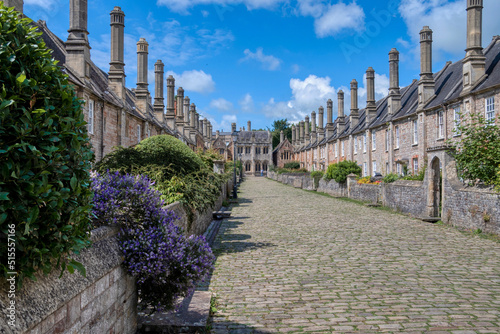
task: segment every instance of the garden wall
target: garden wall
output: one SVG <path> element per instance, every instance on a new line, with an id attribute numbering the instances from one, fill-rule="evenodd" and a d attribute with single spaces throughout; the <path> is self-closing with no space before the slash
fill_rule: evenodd
<path id="1" fill-rule="evenodd" d="M 381 186 L 378 184 L 358 184 L 355 179 L 352 183 L 349 179 L 347 183 L 348 191 L 348 197 L 352 199 L 369 202 L 376 203 L 381 202 Z"/>
<path id="2" fill-rule="evenodd" d="M 392 183 L 381 183 L 381 188 L 382 204 L 395 210 L 400 212 L 409 214 L 413 216 L 423 216 L 426 209 L 427 197 L 426 189 L 423 181 L 398 180 Z"/>
<path id="3" fill-rule="evenodd" d="M 333 180 L 328 181 L 324 179 L 319 180 L 319 185 L 317 191 L 319 192 L 326 193 L 332 196 L 337 197 L 348 197 L 348 194 L 347 187 L 346 183 L 338 183 Z"/>
<path id="4" fill-rule="evenodd" d="M 127 275 L 121 266 L 123 260 L 118 247 L 116 236 L 118 228 L 102 227 L 92 231 L 91 238 L 93 245 L 73 258 L 85 266 L 87 273 L 86 278 L 76 272 L 72 274 L 65 272 L 62 278 L 58 279 L 59 271 L 55 270 L 47 276 L 37 273 L 37 281 L 25 280 L 22 289 L 16 290 L 16 328 L 11 328 L 6 322 L 6 308 L 9 302 L 4 285 L 0 294 L 0 308 L 3 314 L 0 320 L 0 333 L 35 333 L 39 334 L 58 333 L 135 333 L 137 325 L 137 296 L 135 282 L 133 278 Z"/>

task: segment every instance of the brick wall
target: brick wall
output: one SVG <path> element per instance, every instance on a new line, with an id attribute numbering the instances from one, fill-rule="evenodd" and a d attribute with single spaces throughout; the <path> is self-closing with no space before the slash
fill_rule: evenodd
<path id="1" fill-rule="evenodd" d="M 86 278 L 77 273 L 71 274 L 67 272 L 59 279 L 59 271 L 55 270 L 47 276 L 37 272 L 37 281 L 25 280 L 22 288 L 16 292 L 16 327 L 12 329 L 14 333 L 34 333 L 38 334 L 59 333 L 135 333 L 137 324 L 137 295 L 134 279 L 126 274 L 121 266 L 122 256 L 119 250 L 116 235 L 119 229 L 108 227 L 102 227 L 92 231 L 92 246 L 73 258 L 85 266 L 87 273 Z M 0 295 L 0 309 L 5 310 L 8 302 L 6 294 L 3 289 Z M 10 327 L 4 323 L 6 317 L 1 317 L 0 322 L 0 329 L 6 329 Z"/>

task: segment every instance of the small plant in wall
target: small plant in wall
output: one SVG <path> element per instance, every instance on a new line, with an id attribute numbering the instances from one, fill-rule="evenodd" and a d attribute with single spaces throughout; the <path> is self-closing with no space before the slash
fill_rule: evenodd
<path id="1" fill-rule="evenodd" d="M 160 198 L 160 193 L 152 188 L 153 182 L 145 176 L 120 175 L 118 172 L 113 174 L 93 174 L 92 187 L 95 193 L 94 204 L 95 224 L 119 224 L 121 231 L 118 236 L 119 246 L 125 257 L 123 264 L 129 274 L 136 278 L 140 310 L 151 313 L 175 309 L 177 298 L 186 296 L 194 287 L 196 283 L 204 279 L 213 267 L 214 257 L 210 248 L 203 237 L 187 236 L 183 233 L 182 229 L 174 224 L 177 218 L 173 213 L 162 208 L 163 202 Z"/>

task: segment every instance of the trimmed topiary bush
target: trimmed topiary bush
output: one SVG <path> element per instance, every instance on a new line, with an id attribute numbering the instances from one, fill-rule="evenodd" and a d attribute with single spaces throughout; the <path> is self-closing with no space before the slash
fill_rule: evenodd
<path id="1" fill-rule="evenodd" d="M 347 181 L 347 176 L 352 173 L 360 176 L 362 171 L 360 167 L 353 161 L 344 160 L 340 162 L 329 165 L 326 173 L 325 178 L 329 180 L 332 179 L 339 183 L 343 183 Z"/>
<path id="2" fill-rule="evenodd" d="M 89 177 L 90 163 L 93 158 L 81 105 L 66 76 L 56 64 L 41 37 L 29 19 L 20 19 L 17 12 L 0 5 L 0 229 L 0 257 L 5 260 L 0 263 L 1 274 L 6 277 L 8 272 L 17 272 L 19 285 L 25 277 L 34 278 L 35 271 L 41 269 L 48 274 L 56 264 L 73 272 L 75 268 L 84 272 L 83 266 L 69 258 L 73 252 L 77 252 L 89 244 L 87 233 L 90 229 L 91 194 Z M 15 266 L 7 267 L 7 230 L 15 230 L 15 235 L 9 239 L 9 254 L 15 239 Z"/>

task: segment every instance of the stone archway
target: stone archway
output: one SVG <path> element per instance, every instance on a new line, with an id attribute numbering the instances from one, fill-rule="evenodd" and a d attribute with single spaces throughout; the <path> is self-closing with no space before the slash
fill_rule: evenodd
<path id="1" fill-rule="evenodd" d="M 440 209 L 442 188 L 441 183 L 441 175 L 440 160 L 438 157 L 434 157 L 430 163 L 428 170 L 428 175 L 427 214 L 431 217 L 440 217 L 441 215 Z"/>

